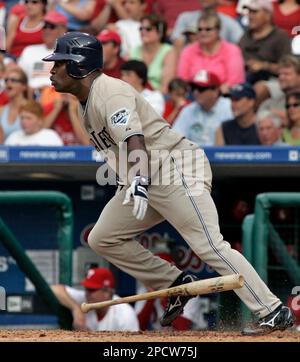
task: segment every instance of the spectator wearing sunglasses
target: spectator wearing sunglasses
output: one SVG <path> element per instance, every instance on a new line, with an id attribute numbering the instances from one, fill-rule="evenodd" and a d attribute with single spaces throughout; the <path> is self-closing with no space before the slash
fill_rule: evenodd
<path id="1" fill-rule="evenodd" d="M 0 144 L 2 144 L 7 137 L 14 131 L 21 129 L 20 120 L 19 114 L 21 106 L 26 102 L 27 98 L 27 77 L 21 68 L 14 67 L 9 70 L 5 73 L 4 79 L 5 83 L 5 90 L 8 97 L 9 101 L 5 106 L 0 108 Z"/>
<path id="2" fill-rule="evenodd" d="M 64 15 L 52 10 L 47 13 L 44 18 L 43 37 L 43 44 L 39 44 L 27 46 L 23 51 L 18 61 L 19 66 L 24 70 L 29 80 L 29 86 L 34 90 L 37 97 L 38 97 L 45 87 L 50 87 L 51 83 L 49 79 L 50 74 L 50 70 L 53 64 L 52 63 L 48 64 L 42 60 L 49 52 L 53 51 L 56 39 L 67 31 L 67 19 Z"/>
<path id="3" fill-rule="evenodd" d="M 161 16 L 153 13 L 142 17 L 140 29 L 142 41 L 142 45 L 131 50 L 130 58 L 133 59 L 144 61 L 148 68 L 148 76 L 149 82 L 154 89 L 160 90 L 163 94 L 167 93 L 169 82 L 175 77 L 177 60 L 175 50 L 170 44 L 166 43 L 166 32 L 167 28 L 166 23 Z"/>
<path id="4" fill-rule="evenodd" d="M 243 30 L 241 26 L 238 21 L 229 16 L 219 12 L 219 8 L 220 0 L 199 0 L 199 10 L 193 11 L 185 11 L 180 14 L 177 19 L 171 36 L 172 41 L 178 51 L 184 46 L 184 39 L 183 35 L 186 30 L 191 26 L 197 26 L 199 19 L 202 15 L 210 13 L 217 12 L 220 19 L 221 26 L 220 29 L 220 36 L 226 41 L 234 43 L 238 43 L 243 34 Z"/>
<path id="5" fill-rule="evenodd" d="M 300 146 L 300 91 L 294 92 L 289 93 L 286 97 L 286 106 L 288 121 L 288 125 L 283 131 L 283 141 L 292 146 Z"/>
<path id="6" fill-rule="evenodd" d="M 195 100 L 190 104 L 184 107 L 173 124 L 173 128 L 190 140 L 196 143 L 200 146 L 209 146 L 214 145 L 215 139 L 215 132 L 222 122 L 227 120 L 232 119 L 233 115 L 231 109 L 231 103 L 229 99 L 220 95 L 220 87 L 221 83 L 218 77 L 213 73 L 202 69 L 194 78 L 190 83 L 193 95 Z"/>
<path id="7" fill-rule="evenodd" d="M 25 13 L 19 17 L 15 16 L 11 20 L 8 20 L 7 39 L 6 46 L 8 52 L 17 58 L 20 56 L 23 50 L 26 46 L 35 44 L 39 44 L 43 43 L 43 39 L 42 32 L 44 24 L 44 16 L 46 12 L 47 0 L 25 0 L 24 3 L 25 9 Z"/>
<path id="8" fill-rule="evenodd" d="M 219 16 L 215 13 L 205 13 L 200 18 L 198 24 L 198 41 L 187 46 L 183 49 L 179 59 L 177 73 L 178 76 L 183 79 L 190 82 L 201 69 L 205 69 L 217 75 L 220 80 L 222 86 L 222 90 L 225 94 L 229 87 L 244 82 L 245 80 L 244 64 L 241 51 L 237 45 L 228 42 L 222 39 L 220 35 L 220 30 L 221 24 Z"/>
<path id="9" fill-rule="evenodd" d="M 101 41 L 103 48 L 103 57 L 104 63 L 103 72 L 107 75 L 116 78 L 121 78 L 121 67 L 125 60 L 120 56 L 121 50 L 121 37 L 117 32 L 106 29 L 104 29 L 97 35 L 97 39 Z"/>

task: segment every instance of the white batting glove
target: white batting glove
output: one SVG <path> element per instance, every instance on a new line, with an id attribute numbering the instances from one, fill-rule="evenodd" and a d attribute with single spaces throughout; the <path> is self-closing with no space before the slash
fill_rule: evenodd
<path id="1" fill-rule="evenodd" d="M 146 214 L 147 209 L 148 205 L 148 189 L 149 181 L 146 177 L 140 176 L 136 176 L 133 180 L 129 188 L 127 189 L 123 203 L 123 205 L 125 205 L 129 203 L 132 196 L 134 201 L 133 214 L 137 220 L 143 220 Z"/>

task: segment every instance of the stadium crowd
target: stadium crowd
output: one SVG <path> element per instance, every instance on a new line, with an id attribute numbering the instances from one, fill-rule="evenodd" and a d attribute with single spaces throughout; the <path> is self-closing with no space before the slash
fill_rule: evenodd
<path id="1" fill-rule="evenodd" d="M 57 140 L 52 145 L 89 145 L 89 140 L 78 119 L 76 98 L 68 94 L 57 94 L 50 85 L 49 74 L 52 65 L 40 59 L 52 52 L 57 38 L 67 31 L 84 31 L 95 35 L 103 43 L 104 59 L 104 73 L 128 82 L 147 99 L 167 122 L 185 136 L 201 146 L 240 145 L 300 145 L 300 0 L 191 0 L 187 1 L 173 0 L 0 0 L 0 23 L 2 27 L 0 45 L 0 144 L 50 145 L 41 129 L 52 129 L 51 135 Z M 24 111 L 40 119 L 34 135 L 27 136 L 25 143 L 20 134 L 24 134 Z M 39 105 L 43 111 L 43 117 L 39 111 Z"/>

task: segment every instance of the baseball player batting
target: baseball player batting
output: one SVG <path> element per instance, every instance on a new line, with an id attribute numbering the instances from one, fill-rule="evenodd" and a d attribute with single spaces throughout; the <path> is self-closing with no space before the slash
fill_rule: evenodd
<path id="1" fill-rule="evenodd" d="M 97 150 L 106 155 L 107 162 L 114 169 L 121 181 L 115 196 L 106 205 L 88 238 L 89 245 L 98 254 L 125 272 L 139 280 L 148 287 L 156 290 L 168 288 L 197 280 L 196 276 L 184 272 L 153 254 L 134 239 L 135 236 L 163 221 L 167 220 L 182 236 L 197 255 L 221 275 L 240 274 L 244 276 L 245 282 L 242 288 L 234 291 L 257 317 L 257 324 L 254 329 L 244 330 L 244 334 L 262 334 L 285 329 L 293 325 L 293 317 L 290 310 L 272 293 L 246 259 L 226 242 L 220 232 L 217 211 L 210 194 L 212 178 L 211 169 L 207 158 L 197 145 L 183 137 L 170 127 L 168 123 L 157 114 L 149 103 L 126 82 L 102 74 L 103 60 L 102 44 L 93 36 L 78 32 L 70 32 L 58 38 L 54 52 L 43 59 L 45 61 L 54 61 L 50 79 L 56 91 L 73 94 L 78 98 L 84 127 L 90 136 L 90 140 Z M 160 322 L 162 326 L 168 326 L 181 313 L 191 296 L 171 296 Z M 162 182 L 160 174 L 168 163 L 172 177 L 169 182 Z M 157 166 L 157 151 L 164 151 L 159 153 L 159 166 L 156 172 L 148 172 Z M 124 160 L 124 151 L 128 157 Z M 189 157 L 180 157 L 186 153 Z"/>

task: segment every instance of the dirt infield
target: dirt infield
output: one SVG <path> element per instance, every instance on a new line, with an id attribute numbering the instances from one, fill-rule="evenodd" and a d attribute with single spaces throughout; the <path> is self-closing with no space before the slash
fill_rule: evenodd
<path id="1" fill-rule="evenodd" d="M 295 331 L 275 332 L 267 336 L 253 337 L 249 337 L 241 336 L 240 332 L 224 331 L 225 332 L 205 331 L 195 331 L 173 332 L 168 331 L 158 332 L 90 332 L 74 331 L 52 330 L 0 330 L 0 342 L 88 342 L 239 342 L 300 342 L 300 332 Z"/>

